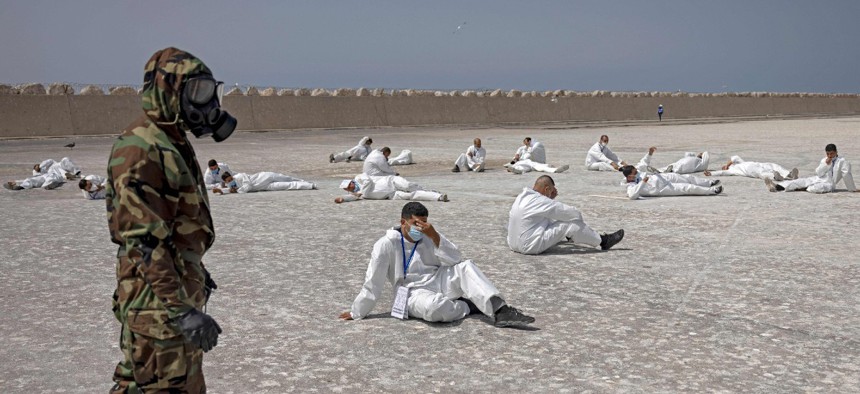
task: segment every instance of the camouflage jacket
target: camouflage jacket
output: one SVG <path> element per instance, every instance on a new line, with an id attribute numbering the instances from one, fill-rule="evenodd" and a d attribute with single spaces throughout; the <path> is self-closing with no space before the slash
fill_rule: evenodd
<path id="1" fill-rule="evenodd" d="M 112 242 L 119 245 L 118 255 L 120 262 L 117 273 L 120 286 L 127 281 L 149 287 L 134 292 L 151 291 L 172 319 L 194 308 L 202 307 L 202 291 L 204 280 L 204 269 L 201 259 L 214 240 L 214 231 L 207 193 L 195 153 L 186 136 L 183 124 L 179 120 L 179 93 L 185 79 L 189 76 L 209 72 L 205 65 L 190 54 L 171 48 L 155 53 L 147 64 L 144 82 L 143 107 L 145 114 L 126 128 L 114 143 L 108 165 L 108 182 L 106 190 L 107 215 Z M 146 309 L 159 305 L 132 305 L 126 307 Z M 129 261 L 128 267 L 123 267 L 123 261 Z"/>

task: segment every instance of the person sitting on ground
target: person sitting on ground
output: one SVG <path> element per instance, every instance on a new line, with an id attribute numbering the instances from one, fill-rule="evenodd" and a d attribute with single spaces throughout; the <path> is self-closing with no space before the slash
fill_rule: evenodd
<path id="1" fill-rule="evenodd" d="M 106 197 L 107 178 L 96 175 L 87 175 L 78 181 L 78 185 L 86 199 L 90 200 L 105 199 Z"/>
<path id="2" fill-rule="evenodd" d="M 436 191 L 431 191 L 425 190 L 419 185 L 399 176 L 392 175 L 380 176 L 370 176 L 366 174 L 359 174 L 353 179 L 343 180 L 339 186 L 349 194 L 335 198 L 335 203 L 352 202 L 360 199 L 379 200 L 405 200 L 428 201 L 440 201 L 445 202 L 449 201 L 447 195 Z"/>
<path id="3" fill-rule="evenodd" d="M 543 175 L 536 180 L 532 188 L 524 188 L 522 193 L 517 197 L 512 206 L 509 215 L 507 242 L 509 246 L 514 252 L 531 255 L 540 254 L 553 246 L 562 242 L 570 242 L 595 247 L 599 247 L 603 250 L 607 250 L 622 240 L 624 235 L 623 229 L 610 234 L 599 234 L 588 226 L 583 220 L 582 214 L 574 207 L 555 201 L 558 194 L 554 181 L 549 175 Z"/>
<path id="4" fill-rule="evenodd" d="M 552 173 L 560 173 L 569 169 L 569 165 L 564 165 L 557 168 L 553 167 L 546 163 L 546 155 L 544 145 L 540 142 L 532 142 L 531 137 L 526 137 L 523 141 L 523 146 L 520 147 L 511 162 L 505 165 L 507 171 L 516 174 L 521 174 L 532 171 Z"/>
<path id="5" fill-rule="evenodd" d="M 348 162 L 353 161 L 363 161 L 370 153 L 372 149 L 371 146 L 373 141 L 370 137 L 366 136 L 359 141 L 358 145 L 343 152 L 330 154 L 329 159 L 330 163 L 340 162 L 344 161 Z"/>
<path id="6" fill-rule="evenodd" d="M 585 164 L 587 170 L 596 171 L 620 171 L 621 166 L 627 165 L 627 163 L 619 158 L 608 146 L 609 138 L 607 135 L 601 135 L 599 141 L 592 146 L 587 153 Z"/>
<path id="7" fill-rule="evenodd" d="M 464 260 L 457 246 L 450 241 L 428 221 L 429 212 L 425 206 L 418 202 L 408 202 L 402 209 L 399 225 L 389 229 L 374 245 L 362 288 L 349 310 L 340 314 L 339 318 L 345 320 L 359 320 L 368 316 L 380 298 L 386 281 L 395 287 L 396 300 L 391 314 L 401 318 L 413 317 L 431 322 L 451 322 L 459 320 L 472 313 L 481 313 L 493 319 L 496 327 L 526 326 L 536 320 L 508 305 L 497 289 L 472 260 Z M 402 310 L 397 310 L 399 304 Z"/>
<path id="8" fill-rule="evenodd" d="M 372 151 L 366 158 L 363 165 L 363 173 L 372 176 L 400 175 L 392 169 L 388 161 L 391 151 L 389 147 L 384 147 L 380 149 Z"/>
<path id="9" fill-rule="evenodd" d="M 470 171 L 483 172 L 485 168 L 485 161 L 486 151 L 482 146 L 480 138 L 475 138 L 472 145 L 468 147 L 465 153 L 461 153 L 455 161 L 452 172 Z"/>
<path id="10" fill-rule="evenodd" d="M 818 194 L 834 192 L 838 183 L 842 181 L 849 192 L 859 192 L 853 180 L 850 162 L 844 158 L 839 156 L 836 145 L 831 143 L 825 146 L 825 156 L 821 161 L 815 172 L 815 176 L 808 177 L 791 180 L 785 180 L 776 182 L 768 178 L 763 179 L 768 190 L 772 192 L 783 191 L 805 191 Z"/>
<path id="11" fill-rule="evenodd" d="M 222 173 L 222 180 L 224 184 L 223 191 L 221 187 L 216 187 L 212 189 L 213 193 L 218 194 L 233 193 L 245 193 L 267 191 L 306 190 L 312 190 L 317 189 L 315 184 L 301 179 L 278 173 L 272 172 L 261 172 L 253 174 L 238 173 L 233 175 L 228 172 Z"/>
<path id="12" fill-rule="evenodd" d="M 730 158 L 730 160 L 717 171 L 704 171 L 704 176 L 742 176 L 763 179 L 770 178 L 777 181 L 797 179 L 798 175 L 798 169 L 794 168 L 790 171 L 779 164 L 747 161 L 742 160 L 739 156 L 735 155 Z"/>

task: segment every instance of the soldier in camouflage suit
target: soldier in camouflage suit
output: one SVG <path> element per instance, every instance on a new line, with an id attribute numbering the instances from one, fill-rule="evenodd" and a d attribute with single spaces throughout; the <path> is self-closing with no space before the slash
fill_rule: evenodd
<path id="1" fill-rule="evenodd" d="M 186 118 L 183 98 L 185 82 L 195 77 L 211 79 L 211 72 L 204 63 L 192 55 L 175 48 L 168 48 L 155 53 L 146 64 L 142 100 L 145 114 L 125 129 L 114 144 L 109 161 L 106 200 L 111 241 L 118 244 L 117 288 L 114 294 L 113 312 L 122 325 L 120 345 L 124 358 L 115 368 L 113 393 L 178 392 L 200 393 L 206 391 L 202 368 L 202 354 L 215 346 L 220 329 L 214 319 L 202 312 L 211 290 L 216 288 L 202 262 L 203 255 L 212 244 L 215 236 L 207 193 L 195 153 L 186 135 L 186 131 L 198 132 Z"/>

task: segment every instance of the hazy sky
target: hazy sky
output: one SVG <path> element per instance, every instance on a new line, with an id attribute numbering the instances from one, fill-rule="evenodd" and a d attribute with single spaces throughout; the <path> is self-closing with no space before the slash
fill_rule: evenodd
<path id="1" fill-rule="evenodd" d="M 203 58 L 219 79 L 231 84 L 285 87 L 365 87 L 438 89 L 495 88 L 529 90 L 571 89 L 582 90 L 717 92 L 721 91 L 834 92 L 860 92 L 860 1 L 731 0 L 715 1 L 678 0 L 510 1 L 235 1 L 128 1 L 0 0 L 0 83 L 61 82 L 108 84 L 140 84 L 144 64 L 154 51 L 172 45 Z"/>

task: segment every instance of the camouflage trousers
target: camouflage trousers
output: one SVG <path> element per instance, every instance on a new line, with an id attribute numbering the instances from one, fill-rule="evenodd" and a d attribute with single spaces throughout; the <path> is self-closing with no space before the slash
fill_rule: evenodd
<path id="1" fill-rule="evenodd" d="M 124 256 L 118 260 L 118 286 L 114 296 L 114 315 L 121 324 L 120 346 L 124 359 L 117 364 L 113 378 L 116 384 L 110 393 L 150 393 L 154 392 L 177 393 L 206 393 L 206 388 L 202 368 L 203 351 L 185 342 L 182 333 L 175 324 L 170 323 L 168 314 L 145 281 L 134 275 L 135 269 Z M 204 299 L 201 291 L 194 291 L 194 298 L 202 304 Z"/>
<path id="2" fill-rule="evenodd" d="M 160 311 L 130 311 L 127 320 L 122 326 L 120 345 L 123 355 L 123 360 L 117 364 L 113 379 L 116 383 L 110 393 L 145 393 L 158 392 L 181 393 L 206 393 L 202 366 L 203 351 L 186 343 L 182 335 L 175 332 L 170 326 L 156 322 L 159 314 L 167 315 Z"/>

